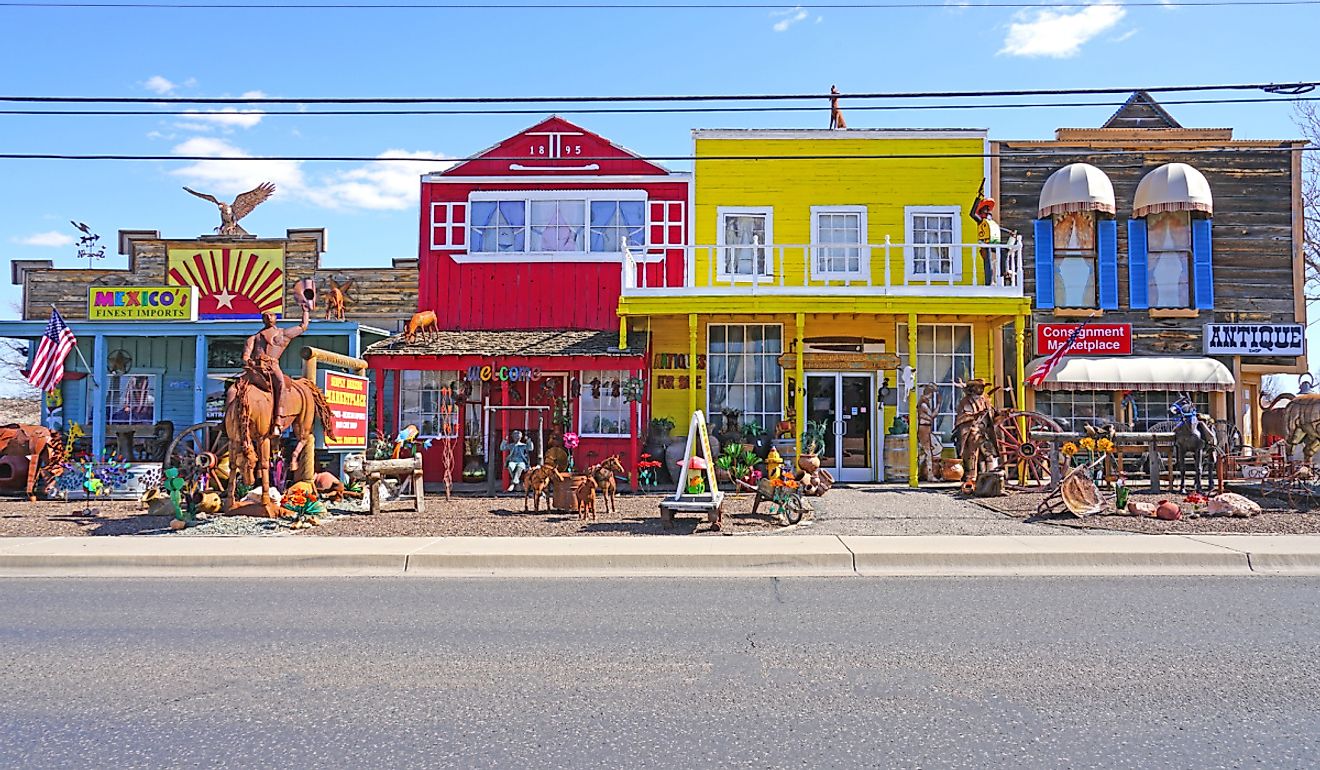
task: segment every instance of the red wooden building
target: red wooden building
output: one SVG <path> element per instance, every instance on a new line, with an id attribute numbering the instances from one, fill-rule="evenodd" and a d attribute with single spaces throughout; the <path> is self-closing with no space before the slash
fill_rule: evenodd
<path id="1" fill-rule="evenodd" d="M 504 464 L 499 445 L 515 427 L 533 440 L 532 463 L 537 463 L 556 432 L 578 433 L 582 442 L 572 453 L 576 466 L 585 467 L 617 453 L 631 471 L 642 436 L 641 384 L 647 381 L 646 336 L 630 334 L 627 349 L 619 349 L 618 302 L 625 249 L 652 285 L 682 285 L 689 216 L 690 175 L 672 172 L 559 117 L 551 117 L 442 172 L 422 177 L 419 258 L 419 309 L 435 312 L 441 333 L 409 343 L 399 335 L 372 346 L 365 353 L 378 379 L 377 411 L 386 432 L 416 423 L 423 437 L 458 436 L 454 480 L 474 480 L 477 468 L 500 469 Z M 441 441 L 435 441 L 426 457 L 427 480 L 442 480 Z"/>

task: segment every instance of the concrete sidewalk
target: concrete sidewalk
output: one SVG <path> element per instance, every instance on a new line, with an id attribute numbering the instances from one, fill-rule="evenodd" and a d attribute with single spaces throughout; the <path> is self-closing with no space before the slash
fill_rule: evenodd
<path id="1" fill-rule="evenodd" d="M 1320 575 L 1320 536 L 1180 536 L 1166 535 L 1096 536 L 811 536 L 787 538 L 741 537 L 719 538 L 658 537 L 654 538 L 318 538 L 314 537 L 74 538 L 17 538 L 0 540 L 0 577 L 113 576 L 468 576 L 601 575 L 680 576 L 1121 575 Z"/>

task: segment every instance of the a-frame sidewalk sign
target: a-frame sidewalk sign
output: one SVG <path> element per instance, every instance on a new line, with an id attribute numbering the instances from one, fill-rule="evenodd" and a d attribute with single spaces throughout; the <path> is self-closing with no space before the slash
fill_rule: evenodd
<path id="1" fill-rule="evenodd" d="M 712 455 L 707 424 L 702 410 L 696 410 L 692 416 L 687 434 L 684 456 L 679 471 L 674 494 L 664 499 L 660 504 L 662 525 L 667 528 L 672 526 L 674 512 L 692 512 L 705 513 L 715 527 L 726 534 L 731 533 L 727 523 L 722 520 L 721 509 L 725 495 L 718 487 L 715 470 L 715 459 Z M 693 494 L 687 492 L 689 474 L 693 471 L 692 462 L 696 456 L 704 460 L 703 467 L 695 470 L 704 475 L 704 492 Z"/>

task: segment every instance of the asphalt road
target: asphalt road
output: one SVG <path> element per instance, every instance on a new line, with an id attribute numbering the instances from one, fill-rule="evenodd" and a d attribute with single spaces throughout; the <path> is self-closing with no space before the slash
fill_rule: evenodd
<path id="1" fill-rule="evenodd" d="M 1307 767 L 1320 762 L 1320 610 L 1314 600 L 1320 579 L 1059 579 L 428 580 L 411 578 L 243 580 L 0 580 L 0 767 L 705 767 Z"/>

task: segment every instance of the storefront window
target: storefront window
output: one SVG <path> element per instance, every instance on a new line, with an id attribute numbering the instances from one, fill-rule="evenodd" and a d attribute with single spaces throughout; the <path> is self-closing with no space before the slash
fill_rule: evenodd
<path id="1" fill-rule="evenodd" d="M 741 424 L 756 423 L 769 431 L 782 419 L 783 403 L 783 371 L 777 360 L 782 353 L 782 326 L 777 324 L 759 324 L 737 325 L 711 324 L 708 328 L 708 415 L 718 415 L 723 408 L 741 409 Z"/>
<path id="2" fill-rule="evenodd" d="M 947 444 L 951 441 L 957 405 L 963 394 L 954 381 L 965 381 L 973 377 L 973 326 L 964 324 L 919 324 L 917 330 L 917 384 L 935 383 L 938 387 L 940 400 L 935 422 L 935 430 Z M 908 333 L 906 323 L 898 326 L 898 353 L 902 362 L 908 362 Z M 906 415 L 908 405 L 906 399 L 899 399 L 898 414 Z"/>
<path id="3" fill-rule="evenodd" d="M 645 243 L 645 198 L 619 200 L 617 191 L 613 197 L 595 198 L 579 193 L 568 192 L 555 198 L 476 200 L 471 201 L 469 249 L 473 253 L 587 253 L 619 253 L 621 244 L 625 239 L 630 246 L 641 248 Z"/>
<path id="4" fill-rule="evenodd" d="M 1096 217 L 1094 211 L 1077 211 L 1054 214 L 1054 243 L 1055 301 L 1057 308 L 1098 308 L 1097 281 Z"/>
<path id="5" fill-rule="evenodd" d="M 107 424 L 124 425 L 145 425 L 154 424 L 157 420 L 157 388 L 159 376 L 155 374 L 112 374 L 107 377 Z"/>
<path id="6" fill-rule="evenodd" d="M 1064 391 L 1037 391 L 1035 398 L 1036 410 L 1057 420 L 1065 430 L 1082 431 L 1086 425 L 1097 425 L 1114 420 L 1114 408 L 1113 393 L 1109 391 Z"/>
<path id="7" fill-rule="evenodd" d="M 625 437 L 631 434 L 628 404 L 622 395 L 622 388 L 629 374 L 625 371 L 603 370 L 586 370 L 581 373 L 581 394 L 579 400 L 579 431 L 582 435 L 595 436 Z"/>
<path id="8" fill-rule="evenodd" d="M 1181 211 L 1151 213 L 1146 217 L 1148 243 L 1147 268 L 1148 293 L 1149 308 L 1188 308 L 1191 303 L 1191 225 L 1190 212 Z"/>
<path id="9" fill-rule="evenodd" d="M 400 386 L 400 426 L 415 424 L 422 438 L 458 437 L 457 422 L 452 422 L 447 426 L 442 414 L 443 397 L 442 388 L 456 389 L 462 384 L 457 371 L 403 371 Z M 451 390 L 451 400 L 458 397 Z"/>
<path id="10" fill-rule="evenodd" d="M 1168 423 L 1174 419 L 1170 412 L 1170 406 L 1185 395 L 1195 404 L 1201 414 L 1209 414 L 1209 394 L 1204 392 L 1183 393 L 1175 391 L 1140 391 L 1131 393 L 1131 405 L 1129 409 L 1134 409 L 1133 422 L 1133 431 L 1149 431 L 1160 423 Z"/>

